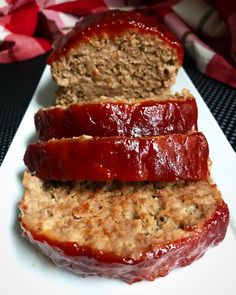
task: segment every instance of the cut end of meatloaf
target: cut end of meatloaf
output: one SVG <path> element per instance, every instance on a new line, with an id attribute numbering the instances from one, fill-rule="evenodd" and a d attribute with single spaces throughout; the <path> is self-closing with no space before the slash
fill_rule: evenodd
<path id="1" fill-rule="evenodd" d="M 194 236 L 200 235 L 205 231 L 204 227 L 206 223 L 223 203 L 221 196 L 215 185 L 211 185 L 208 181 L 163 183 L 153 182 L 113 182 L 109 183 L 84 181 L 80 182 L 46 182 L 25 172 L 23 181 L 25 192 L 19 206 L 21 211 L 21 224 L 26 236 L 53 246 L 61 247 L 61 251 L 68 252 L 63 247 L 67 242 L 77 246 L 69 255 L 76 256 L 84 255 L 89 248 L 90 258 L 95 258 L 102 261 L 102 256 L 110 253 L 114 259 L 125 262 L 131 259 L 131 264 L 148 258 L 148 253 L 152 251 L 152 256 L 165 246 L 187 238 L 191 240 Z M 215 233 L 208 237 L 213 245 L 223 239 L 226 230 L 228 217 L 226 213 L 223 225 L 220 233 Z M 96 253 L 100 253 L 97 257 L 93 257 Z"/>
<path id="2" fill-rule="evenodd" d="M 72 32 L 66 38 L 59 50 L 55 51 L 50 60 L 52 76 L 59 86 L 63 86 L 59 93 L 59 97 L 77 97 L 82 100 L 90 100 L 97 96 L 105 95 L 106 96 L 133 96 L 141 98 L 162 93 L 173 85 L 178 70 L 182 62 L 182 50 L 181 46 L 176 39 L 164 30 L 157 20 L 149 22 L 155 18 L 145 16 L 140 13 L 115 11 L 100 13 L 101 17 L 94 16 L 94 21 L 89 17 L 88 25 L 85 18 L 84 22 L 78 24 Z M 87 38 L 83 37 L 87 34 Z"/>
<path id="3" fill-rule="evenodd" d="M 171 48 L 160 39 L 155 36 L 149 34 L 141 35 L 134 30 L 131 30 L 111 40 L 108 35 L 104 34 L 100 37 L 93 37 L 88 43 L 80 44 L 59 60 L 52 63 L 52 75 L 58 85 L 63 86 L 58 93 L 59 97 L 69 96 L 84 100 L 90 100 L 97 96 L 134 96 L 138 98 L 144 98 L 151 95 L 153 96 L 162 93 L 174 84 L 176 75 L 179 68 L 179 61 L 174 49 Z"/>

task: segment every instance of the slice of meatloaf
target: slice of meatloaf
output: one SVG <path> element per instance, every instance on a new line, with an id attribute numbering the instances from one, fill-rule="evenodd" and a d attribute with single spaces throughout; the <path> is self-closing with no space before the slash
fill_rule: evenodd
<path id="1" fill-rule="evenodd" d="M 108 181 L 114 180 L 129 181 L 143 181 L 147 180 L 164 181 L 187 180 L 194 180 L 207 179 L 208 175 L 208 159 L 209 153 L 207 140 L 201 132 L 186 134 L 176 134 L 153 137 L 139 137 L 135 138 L 119 137 L 95 137 L 83 136 L 76 138 L 58 139 L 54 139 L 29 145 L 24 156 L 24 161 L 30 172 L 43 179 L 53 180 L 85 180 Z"/>
<path id="2" fill-rule="evenodd" d="M 38 136 L 40 140 L 48 140 L 54 138 L 72 137 L 79 136 L 84 134 L 94 136 L 124 136 L 128 137 L 147 136 L 155 136 L 164 134 L 183 133 L 193 131 L 197 131 L 197 120 L 198 112 L 196 102 L 194 98 L 189 92 L 185 90 L 180 94 L 176 94 L 172 96 L 167 96 L 158 100 L 141 100 L 137 101 L 127 100 L 95 100 L 94 102 L 73 104 L 66 108 L 59 107 L 55 107 L 44 109 L 40 109 L 35 115 L 35 125 Z"/>
<path id="3" fill-rule="evenodd" d="M 183 55 L 183 50 L 181 45 L 173 35 L 160 23 L 156 17 L 146 15 L 146 13 L 139 11 L 128 11 L 111 10 L 106 12 L 90 15 L 83 18 L 68 35 L 64 37 L 55 49 L 48 61 L 51 66 L 51 70 L 52 76 L 58 85 L 63 86 L 62 92 L 66 95 L 69 101 L 71 96 L 75 96 L 79 100 L 89 100 L 102 95 L 113 96 L 121 96 L 141 98 L 162 93 L 174 83 L 177 72 L 182 63 Z"/>
<path id="4" fill-rule="evenodd" d="M 148 182 L 116 182 L 106 183 L 85 181 L 81 182 L 46 182 L 26 172 L 23 180 L 25 191 L 19 205 L 21 212 L 20 220 L 24 236 L 37 246 L 58 265 L 66 268 L 82 276 L 98 275 L 121 279 L 129 283 L 144 280 L 153 280 L 157 277 L 165 276 L 174 268 L 188 265 L 202 256 L 209 247 L 217 245 L 225 236 L 229 218 L 228 209 L 215 185 L 205 181 L 168 183 Z"/>

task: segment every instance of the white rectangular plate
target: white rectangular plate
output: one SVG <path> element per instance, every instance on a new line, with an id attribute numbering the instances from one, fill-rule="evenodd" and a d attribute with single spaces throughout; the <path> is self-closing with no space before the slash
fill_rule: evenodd
<path id="1" fill-rule="evenodd" d="M 229 206 L 231 215 L 230 224 L 224 241 L 216 247 L 209 250 L 202 258 L 191 265 L 171 272 L 167 277 L 157 279 L 153 282 L 141 282 L 130 285 L 117 280 L 94 277 L 86 278 L 81 278 L 65 270 L 56 267 L 43 256 L 28 241 L 21 237 L 21 232 L 17 219 L 19 212 L 17 206 L 23 192 L 21 181 L 23 172 L 25 168 L 23 161 L 23 155 L 28 144 L 35 140 L 35 133 L 33 117 L 35 112 L 41 107 L 45 107 L 53 103 L 55 86 L 51 80 L 49 67 L 47 66 L 34 95 L 0 169 L 0 218 L 0 294 L 15 294 L 20 295 L 41 294 L 77 294 L 89 295 L 96 294 L 150 294 L 162 294 L 169 295 L 173 294 L 190 295 L 208 294 L 220 295 L 224 294 L 235 295 L 236 291 L 235 277 L 236 273 L 236 196 L 236 155 L 223 134 L 201 97 L 182 68 L 179 73 L 172 91 L 178 91 L 184 88 L 189 89 L 196 99 L 199 110 L 199 130 L 205 134 L 209 143 L 210 151 L 210 157 L 213 161 L 212 176 L 222 193 L 225 200 Z"/>

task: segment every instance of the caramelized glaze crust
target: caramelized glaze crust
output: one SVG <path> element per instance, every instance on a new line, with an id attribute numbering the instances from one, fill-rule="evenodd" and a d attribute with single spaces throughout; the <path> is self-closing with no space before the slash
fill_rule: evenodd
<path id="1" fill-rule="evenodd" d="M 192 131 L 197 131 L 197 106 L 193 97 L 188 99 L 164 100 L 157 101 L 153 100 L 134 103 L 124 102 L 109 102 L 109 101 L 79 104 L 74 104 L 65 109 L 60 107 L 57 107 L 39 110 L 35 115 L 35 126 L 40 140 L 48 140 L 53 138 L 74 137 L 79 136 L 84 134 L 94 136 L 124 136 L 128 137 L 147 136 L 154 136 L 166 134 L 180 133 L 184 133 Z"/>
<path id="2" fill-rule="evenodd" d="M 140 181 L 151 180 L 159 181 L 194 180 L 207 179 L 208 175 L 208 159 L 209 153 L 207 141 L 203 134 L 198 132 L 187 134 L 176 134 L 153 137 L 139 137 L 135 138 L 119 137 L 93 137 L 83 136 L 76 138 L 56 139 L 29 145 L 24 156 L 24 161 L 30 172 L 43 179 L 66 180 L 87 180 L 108 181 L 112 180 L 133 181 Z"/>

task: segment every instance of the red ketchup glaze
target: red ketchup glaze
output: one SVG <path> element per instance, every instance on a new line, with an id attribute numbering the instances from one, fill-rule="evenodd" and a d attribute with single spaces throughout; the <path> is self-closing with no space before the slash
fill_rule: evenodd
<path id="1" fill-rule="evenodd" d="M 131 181 L 143 181 L 147 180 L 154 181 L 198 180 L 208 178 L 208 157 L 209 153 L 207 141 L 203 134 L 198 132 L 190 134 L 178 134 L 166 135 L 155 137 L 139 137 L 135 138 L 119 137 L 96 137 L 84 140 L 80 138 L 76 138 L 52 140 L 29 145 L 24 156 L 24 161 L 30 172 L 43 179 L 53 180 L 85 180 L 108 181 L 112 180 Z"/>
<path id="2" fill-rule="evenodd" d="M 52 259 L 54 263 L 61 267 L 67 268 L 81 276 L 86 276 L 95 275 L 115 278 L 120 279 L 130 284 L 143 280 L 153 280 L 158 277 L 162 277 L 168 274 L 172 269 L 188 265 L 203 256 L 209 247 L 215 246 L 224 239 L 229 221 L 229 211 L 227 206 L 223 201 L 219 205 L 216 211 L 204 225 L 203 228 L 191 232 L 189 237 L 183 238 L 164 245 L 160 245 L 156 247 L 144 250 L 140 260 L 135 260 L 131 258 L 118 256 L 112 253 L 106 253 L 102 251 L 92 249 L 88 247 L 82 247 L 75 242 L 62 242 L 52 239 L 46 235 L 37 233 L 29 228 L 21 222 L 21 225 L 24 230 L 24 236 L 28 238 L 32 243 L 37 245 L 41 249 L 44 254 Z"/>
<path id="3" fill-rule="evenodd" d="M 149 34 L 156 35 L 170 46 L 175 49 L 179 58 L 179 64 L 182 64 L 183 58 L 183 49 L 180 43 L 174 35 L 158 20 L 157 16 L 148 16 L 146 11 L 130 11 L 110 10 L 105 12 L 89 15 L 83 18 L 82 21 L 78 22 L 73 30 L 61 39 L 52 53 L 47 62 L 51 64 L 65 54 L 79 42 L 87 42 L 95 36 L 98 36 L 106 32 L 111 38 L 121 34 L 125 31 L 131 29 L 135 29 L 144 34 Z"/>
<path id="4" fill-rule="evenodd" d="M 196 103 L 194 99 L 181 100 L 151 101 L 147 101 L 139 103 L 104 102 L 98 103 L 74 104 L 65 109 L 58 107 L 40 110 L 35 114 L 35 126 L 40 140 L 48 140 L 52 138 L 58 138 L 79 136 L 84 134 L 94 136 L 100 136 L 104 137 L 113 136 L 124 136 L 128 137 L 147 136 L 155 136 L 164 134 L 183 133 L 197 130 L 197 116 L 198 112 Z"/>

